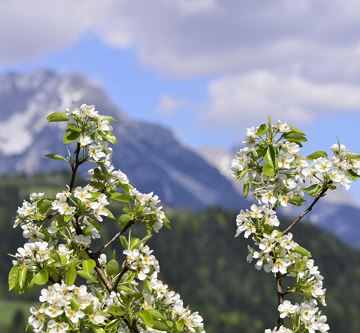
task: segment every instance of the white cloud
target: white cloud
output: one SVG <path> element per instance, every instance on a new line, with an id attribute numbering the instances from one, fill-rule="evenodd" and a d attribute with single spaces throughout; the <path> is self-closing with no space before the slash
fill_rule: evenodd
<path id="1" fill-rule="evenodd" d="M 183 106 L 184 106 L 184 101 L 180 99 L 173 97 L 169 95 L 162 95 L 159 100 L 159 103 L 157 108 L 157 112 L 167 116 L 171 115 L 176 111 Z"/>
<path id="2" fill-rule="evenodd" d="M 52 0 L 36 0 L 32 1 L 16 0 L 10 1 L 0 1 L 0 64 L 5 65 L 14 63 L 20 61 L 32 60 L 52 52 L 57 51 L 69 46 L 74 43 L 85 33 L 97 29 L 98 23 L 103 21 L 105 17 L 109 16 L 110 5 L 109 1 L 85 0 L 71 1 L 73 0 L 64 0 L 60 1 Z"/>
<path id="3" fill-rule="evenodd" d="M 134 47 L 143 62 L 163 73 L 178 76 L 187 76 L 216 74 L 220 75 L 251 70 L 268 69 L 281 73 L 295 73 L 320 80 L 358 80 L 360 72 L 359 56 L 360 2 L 353 0 L 300 0 L 294 1 L 282 0 L 254 1 L 224 0 L 84 0 L 72 1 L 38 0 L 32 1 L 14 0 L 0 2 L 0 38 L 1 42 L 0 64 L 32 59 L 61 49 L 75 42 L 86 33 L 95 34 L 111 45 L 119 48 Z"/>
<path id="4" fill-rule="evenodd" d="M 242 74 L 223 77 L 210 82 L 208 89 L 208 111 L 202 115 L 202 120 L 214 126 L 225 126 L 229 128 L 237 128 L 246 126 L 266 118 L 269 113 L 276 119 L 284 119 L 295 124 L 306 123 L 323 114 L 347 112 L 360 112 L 360 86 L 345 84 L 316 83 L 305 79 L 299 76 L 287 76 L 275 74 L 267 71 L 257 71 L 246 74 Z"/>

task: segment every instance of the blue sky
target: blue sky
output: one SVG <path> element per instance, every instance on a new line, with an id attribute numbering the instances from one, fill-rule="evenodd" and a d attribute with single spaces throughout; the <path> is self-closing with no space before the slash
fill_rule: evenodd
<path id="1" fill-rule="evenodd" d="M 240 142 L 246 127 L 260 123 L 271 113 L 274 119 L 282 119 L 305 130 L 310 140 L 304 152 L 327 148 L 338 138 L 354 151 L 360 151 L 359 129 L 360 125 L 360 50 L 358 21 L 359 5 L 355 0 L 342 3 L 334 0 L 320 0 L 315 4 L 309 0 L 301 0 L 294 2 L 269 0 L 265 5 L 262 1 L 166 0 L 80 1 L 76 2 L 65 0 L 61 2 L 38 0 L 38 9 L 21 0 L 4 5 L 0 14 L 0 37 L 1 41 L 0 70 L 27 71 L 38 68 L 50 68 L 62 73 L 80 72 L 105 89 L 113 101 L 132 117 L 160 123 L 171 128 L 182 142 L 193 147 L 216 146 L 228 148 Z M 360 189 L 353 189 L 352 194 L 360 201 Z M 21 5 L 24 10 L 20 14 L 17 9 Z"/>

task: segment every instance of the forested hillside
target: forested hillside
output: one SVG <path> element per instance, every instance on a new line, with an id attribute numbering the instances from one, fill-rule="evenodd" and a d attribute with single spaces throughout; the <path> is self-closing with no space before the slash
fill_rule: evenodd
<path id="1" fill-rule="evenodd" d="M 153 240 L 152 245 L 160 262 L 163 278 L 176 290 L 181 294 L 185 302 L 191 304 L 192 308 L 199 310 L 205 318 L 207 333 L 226 333 L 241 332 L 248 333 L 263 332 L 266 327 L 274 326 L 276 315 L 276 297 L 272 275 L 257 272 L 252 264 L 246 263 L 246 244 L 243 238 L 234 239 L 236 211 L 224 211 L 217 207 L 201 212 L 183 211 L 169 211 L 172 223 L 172 229 L 163 231 Z M 326 311 L 333 333 L 360 333 L 360 253 L 344 245 L 328 233 L 309 225 L 299 225 L 295 232 L 297 241 L 310 249 L 325 278 L 325 284 L 328 291 L 328 307 Z M 31 177 L 5 177 L 0 179 L 0 249 L 2 264 L 0 270 L 1 285 L 0 294 L 1 298 L 0 309 L 6 315 L 1 315 L 0 332 L 5 333 L 25 332 L 22 323 L 24 315 L 15 308 L 26 309 L 26 304 L 13 303 L 9 300 L 20 299 L 8 293 L 6 281 L 11 259 L 6 255 L 13 252 L 24 242 L 19 231 L 12 229 L 14 215 L 17 207 L 25 195 L 34 191 L 43 191 L 50 195 L 62 188 L 66 178 L 60 174 Z M 33 296 L 27 295 L 25 299 L 31 300 Z M 111 229 L 116 228 L 116 224 L 112 223 Z"/>

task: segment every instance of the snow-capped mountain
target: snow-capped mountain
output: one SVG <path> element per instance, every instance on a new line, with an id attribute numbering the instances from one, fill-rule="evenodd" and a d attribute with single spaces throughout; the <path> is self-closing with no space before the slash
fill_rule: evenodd
<path id="1" fill-rule="evenodd" d="M 15 172 L 34 173 L 68 166 L 58 161 L 54 161 L 43 157 L 46 153 L 62 153 L 64 149 L 62 142 L 63 128 L 55 123 L 48 126 L 46 118 L 48 113 L 63 110 L 67 107 L 84 103 L 94 104 L 101 113 L 110 115 L 119 120 L 113 126 L 119 141 L 114 147 L 113 157 L 115 166 L 127 173 L 131 181 L 144 192 L 154 191 L 168 206 L 199 208 L 214 205 L 229 207 L 241 207 L 246 203 L 233 188 L 231 183 L 194 151 L 180 144 L 169 130 L 158 125 L 136 120 L 126 115 L 110 101 L 104 92 L 81 75 L 59 75 L 51 71 L 40 70 L 25 74 L 9 73 L 0 75 L 0 174 Z"/>
<path id="2" fill-rule="evenodd" d="M 356 204 L 353 198 L 344 189 L 340 188 L 335 191 L 329 192 L 315 207 L 307 218 L 309 221 L 334 234 L 347 243 L 357 248 L 360 248 L 360 209 Z M 231 161 L 236 155 L 237 148 L 229 150 L 216 147 L 207 147 L 199 152 L 208 162 L 217 168 L 223 176 L 229 179 L 238 193 L 241 193 L 242 187 L 235 179 L 232 174 L 230 168 Z M 304 209 L 292 206 L 282 210 L 283 214 L 290 217 L 297 217 Z"/>

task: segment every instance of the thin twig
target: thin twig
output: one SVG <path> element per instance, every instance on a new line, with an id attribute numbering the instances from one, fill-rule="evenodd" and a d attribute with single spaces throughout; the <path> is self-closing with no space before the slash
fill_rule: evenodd
<path id="1" fill-rule="evenodd" d="M 284 235 L 291 231 L 295 226 L 297 224 L 310 212 L 311 212 L 313 208 L 315 205 L 326 192 L 328 189 L 328 187 L 324 186 L 319 195 L 315 198 L 309 207 L 296 219 L 282 232 L 283 234 Z"/>
<path id="2" fill-rule="evenodd" d="M 276 273 L 276 288 L 277 294 L 278 306 L 284 302 L 284 292 L 282 286 L 281 275 L 278 271 L 278 273 Z M 279 329 L 281 325 L 283 325 L 284 320 L 280 316 L 280 314 L 279 312 L 277 321 L 278 327 Z"/>
<path id="3" fill-rule="evenodd" d="M 126 262 L 122 270 L 118 276 L 113 284 L 113 291 L 117 291 L 116 290 L 122 278 L 125 274 L 126 273 L 128 272 L 130 268 L 129 267 Z"/>
<path id="4" fill-rule="evenodd" d="M 95 253 L 96 255 L 100 255 L 102 253 L 117 240 L 117 238 L 127 231 L 135 222 L 135 220 L 131 220 L 125 225 L 123 229 L 118 232 L 105 244 L 97 251 Z"/>

